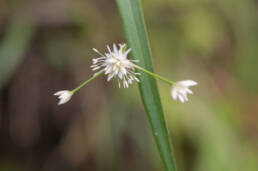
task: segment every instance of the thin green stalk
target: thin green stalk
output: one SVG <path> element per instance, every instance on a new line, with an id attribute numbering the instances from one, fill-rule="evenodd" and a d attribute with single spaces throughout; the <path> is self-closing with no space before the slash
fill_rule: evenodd
<path id="1" fill-rule="evenodd" d="M 136 68 L 150 75 L 163 81 L 169 84 L 170 85 L 176 84 L 174 82 L 163 77 L 157 74 L 151 72 L 137 65 L 133 64 L 135 68 Z"/>
<path id="2" fill-rule="evenodd" d="M 70 91 L 72 92 L 70 93 L 74 93 L 73 94 L 83 87 L 90 82 L 98 77 L 105 72 L 103 71 L 105 70 L 102 70 L 100 71 L 95 74 L 90 78 L 74 89 Z"/>

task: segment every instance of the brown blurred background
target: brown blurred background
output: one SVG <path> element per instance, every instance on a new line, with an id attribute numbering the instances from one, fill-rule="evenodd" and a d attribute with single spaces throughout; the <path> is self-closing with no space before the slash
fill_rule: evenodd
<path id="1" fill-rule="evenodd" d="M 125 42 L 121 20 L 114 0 L 0 0 L 0 171 L 133 171 L 159 171 L 163 169 L 140 98 L 136 83 L 128 89 L 119 89 L 115 81 L 107 83 L 104 77 L 98 78 L 84 88 L 63 106 L 57 106 L 57 98 L 53 96 L 56 91 L 73 88 L 94 74 L 90 69 L 91 59 L 99 56 L 90 49 L 96 48 L 103 52 L 107 44 Z M 173 80 L 194 79 L 200 84 L 194 88 L 195 95 L 190 97 L 190 102 L 185 104 L 172 100 L 167 85 L 159 81 L 159 88 L 169 130 L 174 147 L 179 171 L 258 171 L 258 165 L 258 24 L 258 0 L 142 0 L 146 22 L 154 57 L 153 61 L 156 72 Z"/>

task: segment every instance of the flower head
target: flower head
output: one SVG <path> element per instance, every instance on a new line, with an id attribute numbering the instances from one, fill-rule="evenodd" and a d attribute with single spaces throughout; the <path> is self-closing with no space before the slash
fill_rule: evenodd
<path id="1" fill-rule="evenodd" d="M 174 100 L 178 99 L 177 98 L 183 103 L 186 101 L 188 101 L 187 94 L 187 93 L 192 94 L 194 93 L 189 89 L 190 86 L 194 86 L 198 83 L 192 80 L 185 80 L 183 81 L 179 81 L 174 84 L 171 89 L 171 95 Z"/>
<path id="2" fill-rule="evenodd" d="M 61 90 L 63 91 L 59 91 L 54 94 L 56 97 L 57 95 L 59 99 L 60 99 L 58 103 L 58 105 L 60 105 L 68 102 L 71 98 L 73 94 L 71 91 L 67 90 Z"/>
<path id="3" fill-rule="evenodd" d="M 103 70 L 107 76 L 108 76 L 107 81 L 109 81 L 113 78 L 118 77 L 119 79 L 118 78 L 119 88 L 120 86 L 120 81 L 122 81 L 123 87 L 128 87 L 135 79 L 138 83 L 139 81 L 140 80 L 136 77 L 139 73 L 135 73 L 135 68 L 133 62 L 139 62 L 136 60 L 131 60 L 127 59 L 127 55 L 130 53 L 131 49 L 126 49 L 126 45 L 124 44 L 119 44 L 118 48 L 116 44 L 113 44 L 113 50 L 111 50 L 109 46 L 107 46 L 108 52 L 104 54 L 100 53 L 97 49 L 92 49 L 96 52 L 101 56 L 99 58 L 95 58 L 92 60 L 93 64 L 91 67 L 93 71 L 98 70 Z"/>

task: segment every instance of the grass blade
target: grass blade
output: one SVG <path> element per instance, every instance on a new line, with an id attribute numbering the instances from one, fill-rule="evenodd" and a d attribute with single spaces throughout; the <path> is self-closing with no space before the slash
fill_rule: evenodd
<path id="1" fill-rule="evenodd" d="M 165 121 L 159 94 L 156 82 L 156 80 L 142 72 L 140 78 L 141 81 L 139 86 L 143 103 L 151 126 L 153 135 L 165 167 L 167 171 L 176 171 L 175 161 L 173 156 Z M 141 6 L 139 0 L 117 0 L 117 2 L 120 13 L 122 19 L 127 40 L 127 42 L 132 49 L 133 58 L 140 60 L 139 65 L 144 68 L 150 71 L 153 71 L 153 68 L 151 59 L 152 57 L 149 44 L 143 16 Z"/>

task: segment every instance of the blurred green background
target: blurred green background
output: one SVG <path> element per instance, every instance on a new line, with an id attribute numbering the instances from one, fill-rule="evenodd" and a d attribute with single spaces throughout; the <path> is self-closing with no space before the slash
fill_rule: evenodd
<path id="1" fill-rule="evenodd" d="M 99 56 L 90 49 L 96 48 L 103 52 L 107 44 L 124 42 L 122 23 L 114 0 L 0 0 L 0 171 L 58 171 L 161 171 L 163 167 L 151 133 L 136 84 L 127 89 L 119 89 L 116 81 L 107 84 L 104 76 L 89 84 L 73 97 L 70 102 L 62 106 L 57 106 L 57 99 L 52 94 L 59 90 L 73 88 L 93 74 L 90 69 L 91 59 Z M 159 88 L 171 139 L 174 147 L 179 171 L 258 171 L 258 165 L 258 19 L 258 0 L 142 0 L 144 12 L 154 58 L 153 62 L 157 73 L 175 81 L 189 79 L 195 80 L 200 84 L 193 88 L 195 95 L 190 97 L 190 102 L 183 104 L 170 98 L 170 87 L 159 81 Z"/>

